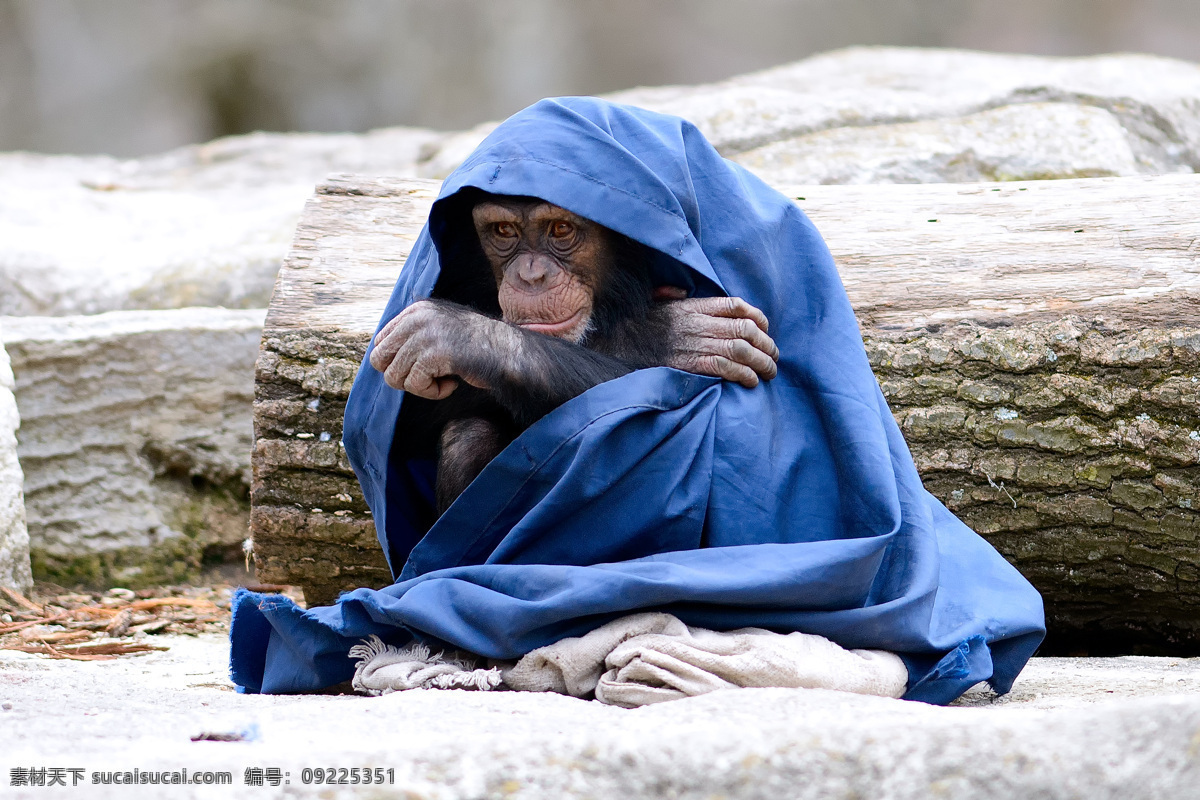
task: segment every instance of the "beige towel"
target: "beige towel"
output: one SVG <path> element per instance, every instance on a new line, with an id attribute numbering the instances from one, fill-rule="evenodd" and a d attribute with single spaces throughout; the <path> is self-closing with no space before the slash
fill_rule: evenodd
<path id="1" fill-rule="evenodd" d="M 689 627 L 667 613 L 643 613 L 620 618 L 581 637 L 566 639 L 531 652 L 515 663 L 499 664 L 480 670 L 470 654 L 434 654 L 418 644 L 396 649 L 376 640 L 352 649 L 351 656 L 361 659 L 353 683 L 358 690 L 373 694 L 415 688 L 463 688 L 490 690 L 502 686 L 521 691 L 551 691 L 585 698 L 593 693 L 600 702 L 628 708 L 707 693 L 718 689 L 750 687 L 821 688 L 888 697 L 900 697 L 907 687 L 907 671 L 899 656 L 883 651 L 847 650 L 820 636 L 800 633 L 781 634 L 755 628 L 721 632 Z"/>
<path id="2" fill-rule="evenodd" d="M 703 694 L 717 689 L 747 687 L 821 688 L 888 697 L 900 697 L 907 688 L 907 670 L 899 657 L 885 651 L 847 650 L 820 636 L 800 633 L 781 634 L 751 627 L 722 633 L 688 626 L 667 613 L 644 613 L 618 619 L 579 638 L 566 639 L 527 654 L 512 668 L 503 671 L 504 684 L 516 690 L 553 691 L 584 697 L 594 691 L 597 701 L 630 707 Z"/>

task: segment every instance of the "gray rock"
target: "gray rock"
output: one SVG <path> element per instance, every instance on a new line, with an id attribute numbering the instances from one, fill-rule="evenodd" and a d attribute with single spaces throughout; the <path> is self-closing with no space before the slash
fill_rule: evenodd
<path id="1" fill-rule="evenodd" d="M 181 580 L 194 575 L 202 559 L 215 548 L 235 551 L 246 536 L 254 363 L 264 312 L 257 310 L 183 309 L 159 311 L 115 312 L 86 317 L 8 317 L 0 321 L 4 344 L 12 358 L 23 425 L 18 452 L 25 475 L 25 500 L 34 562 L 40 575 L 63 582 L 122 583 Z"/>
<path id="2" fill-rule="evenodd" d="M 18 460 L 15 433 L 20 423 L 13 391 L 14 383 L 8 355 L 0 343 L 0 587 L 7 587 L 23 593 L 29 590 L 32 584 L 29 556 L 29 539 L 26 528 L 22 483 L 23 479 L 21 466 Z"/>
<path id="3" fill-rule="evenodd" d="M 1141 171 L 1119 119 L 1106 109 L 1062 103 L 1032 103 L 1006 106 L 962 117 L 880 126 L 834 128 L 778 142 L 735 155 L 732 159 L 774 183 L 824 184 L 917 183 L 1034 180 L 1135 175 Z"/>
<path id="4" fill-rule="evenodd" d="M 194 306 L 265 307 L 301 210 L 315 182 L 334 171 L 413 174 L 423 149 L 441 135 L 415 129 L 393 129 L 364 134 L 259 134 L 223 139 L 144 159 L 123 161 L 105 157 L 44 156 L 17 152 L 0 156 L 0 315 L 71 315 L 126 309 L 162 309 Z"/>
<path id="5" fill-rule="evenodd" d="M 443 179 L 455 170 L 497 126 L 499 122 L 487 122 L 465 131 L 450 134 L 443 139 L 428 146 L 424 157 L 413 176 L 439 179 Z"/>
<path id="6" fill-rule="evenodd" d="M 1200 65 L 1154 56 L 1122 54 L 1079 58 L 1060 58 L 912 48 L 864 47 L 836 51 L 780 67 L 705 86 L 638 89 L 611 95 L 613 99 L 685 117 L 695 123 L 726 157 L 777 142 L 832 128 L 859 128 L 929 120 L 950 120 L 1001 107 L 1031 103 L 1062 103 L 1108 110 L 1119 121 L 1142 173 L 1200 170 Z M 1090 139 L 1095 133 L 1064 128 L 1059 131 L 1063 140 Z"/>

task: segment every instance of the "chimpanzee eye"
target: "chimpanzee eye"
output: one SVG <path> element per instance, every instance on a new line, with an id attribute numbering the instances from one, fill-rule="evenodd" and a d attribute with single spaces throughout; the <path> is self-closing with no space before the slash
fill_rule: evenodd
<path id="1" fill-rule="evenodd" d="M 570 236 L 575 229 L 571 223 L 564 221 L 555 221 L 551 226 L 550 235 L 555 238 L 564 238 Z"/>
<path id="2" fill-rule="evenodd" d="M 515 227 L 512 223 L 506 222 L 495 223 L 493 230 L 498 237 L 505 238 L 512 238 L 517 236 L 517 232 Z"/>

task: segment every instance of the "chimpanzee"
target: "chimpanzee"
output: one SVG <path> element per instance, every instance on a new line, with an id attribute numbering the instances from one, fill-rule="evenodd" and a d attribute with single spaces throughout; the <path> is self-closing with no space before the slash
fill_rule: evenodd
<path id="1" fill-rule="evenodd" d="M 464 200 L 456 246 L 442 246 L 443 273 L 431 299 L 414 303 L 389 322 L 377 335 L 370 362 L 392 387 L 435 402 L 438 411 L 421 424 L 440 428 L 435 496 L 439 516 L 495 456 L 525 428 L 560 405 L 596 385 L 643 367 L 668 366 L 731 380 L 750 388 L 775 376 L 778 349 L 767 333 L 768 322 L 760 310 L 735 297 L 688 298 L 684 288 L 654 285 L 651 266 L 654 251 L 599 224 L 537 198 L 475 193 Z"/>

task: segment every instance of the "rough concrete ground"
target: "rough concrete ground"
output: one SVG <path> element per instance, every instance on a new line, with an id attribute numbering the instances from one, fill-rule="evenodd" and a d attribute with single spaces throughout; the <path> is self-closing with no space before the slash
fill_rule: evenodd
<path id="1" fill-rule="evenodd" d="M 551 694 L 413 691 L 374 698 L 355 696 L 251 696 L 234 693 L 226 675 L 227 643 L 221 635 L 152 637 L 170 650 L 104 662 L 52 661 L 41 656 L 0 650 L 0 785 L 10 797 L 191 797 L 608 798 L 929 798 L 1137 798 L 1194 797 L 1200 773 L 1200 659 L 1128 657 L 1105 659 L 1036 659 L 1004 698 L 976 689 L 950 708 L 811 690 L 734 690 L 630 711 Z M 233 786 L 92 786 L 93 771 L 182 770 L 230 771 Z M 372 787 L 304 785 L 305 769 L 357 767 L 393 769 L 394 782 Z M 12 787 L 13 768 L 83 767 L 81 786 L 55 789 Z M 246 785 L 245 770 L 256 767 L 282 770 L 279 787 Z M 250 742 L 190 741 L 198 734 L 251 731 Z"/>

